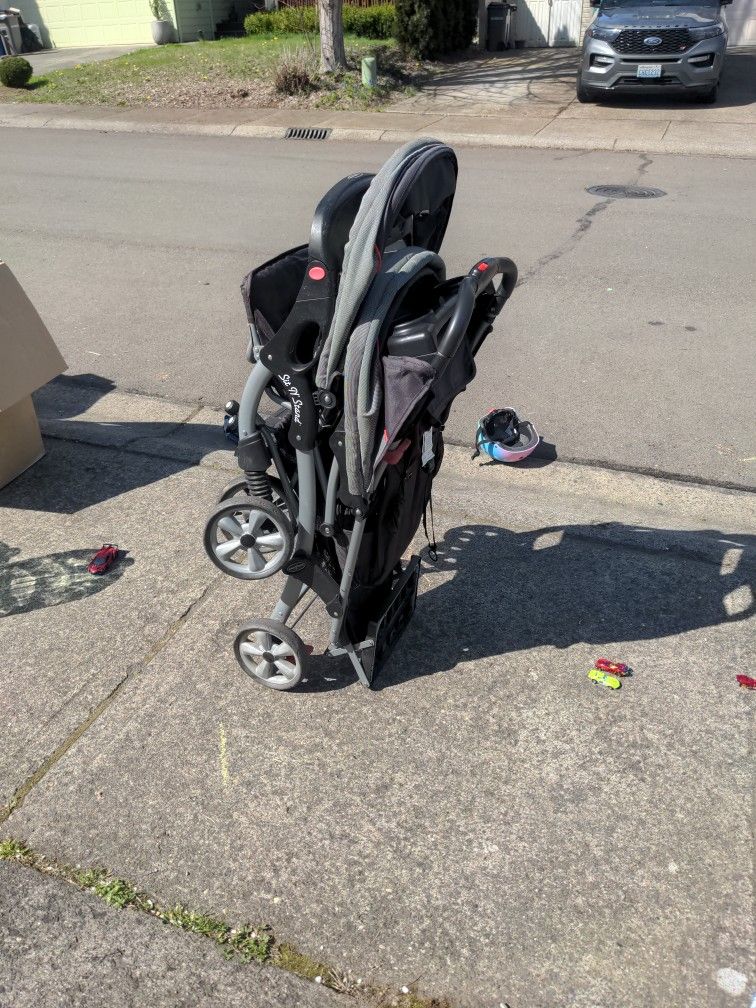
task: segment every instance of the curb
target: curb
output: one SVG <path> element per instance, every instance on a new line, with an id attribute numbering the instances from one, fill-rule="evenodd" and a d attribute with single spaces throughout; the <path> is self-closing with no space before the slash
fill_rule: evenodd
<path id="1" fill-rule="evenodd" d="M 470 466 L 470 447 L 448 442 L 445 448 L 445 461 L 440 475 L 439 504 L 451 509 L 462 508 L 494 519 L 499 513 L 499 495 L 512 491 L 518 496 L 522 512 L 539 509 L 538 498 L 549 498 L 557 516 L 561 508 L 574 509 L 576 500 L 581 499 L 588 513 L 661 515 L 674 512 L 679 522 L 687 519 L 693 527 L 718 527 L 722 533 L 738 533 L 753 526 L 756 515 L 756 488 L 708 485 L 667 474 L 642 473 L 565 460 L 544 461 L 537 458 L 533 465 L 509 466 L 487 463 Z M 45 404 L 36 397 L 42 434 L 51 441 L 82 445 L 88 448 L 140 455 L 221 471 L 238 472 L 233 447 L 223 438 L 220 421 L 223 412 L 205 404 L 202 408 L 136 392 L 113 390 L 102 398 L 95 413 L 84 412 L 66 420 L 46 413 Z M 111 436 L 126 412 L 166 429 L 125 439 Z M 202 444 L 195 425 L 215 427 L 219 435 Z M 490 502 L 490 487 L 497 487 L 496 502 Z M 126 400 L 136 404 L 136 410 L 123 407 Z"/>
<path id="2" fill-rule="evenodd" d="M 401 144 L 430 133 L 439 140 L 458 147 L 491 147 L 591 151 L 609 151 L 698 156 L 715 156 L 751 159 L 756 157 L 756 142 L 751 138 L 743 142 L 728 142 L 702 140 L 670 141 L 645 139 L 636 142 L 618 137 L 585 139 L 581 137 L 506 133 L 462 133 L 444 129 L 444 116 L 440 116 L 436 122 L 420 130 L 384 129 L 372 127 L 338 126 L 337 113 L 331 113 L 322 124 L 331 130 L 329 138 L 336 141 Z M 279 122 L 272 123 L 248 121 L 206 123 L 177 119 L 169 121 L 130 119 L 124 110 L 102 109 L 103 114 L 94 116 L 89 112 L 65 108 L 59 113 L 40 114 L 38 109 L 0 104 L 0 126 L 19 128 L 81 130 L 101 132 L 199 136 L 212 136 L 280 140 L 285 139 L 287 127 Z M 493 117 L 481 117 L 487 123 Z M 549 125 L 559 121 L 557 116 Z"/>
<path id="3" fill-rule="evenodd" d="M 555 461 L 544 467 L 470 464 L 470 449 L 447 443 L 442 470 L 434 484 L 433 506 L 440 524 L 469 523 L 505 527 L 521 536 L 523 546 L 535 550 L 558 544 L 565 535 L 591 549 L 607 548 L 673 557 L 720 567 L 727 552 L 744 568 L 751 568 L 756 560 L 756 544 L 744 530 L 752 527 L 756 510 L 756 499 L 751 491 L 671 482 L 660 477 L 624 471 L 585 468 L 579 464 Z M 240 474 L 231 448 L 220 445 L 206 454 L 172 449 L 170 437 L 117 444 L 65 429 L 65 424 L 50 424 L 41 418 L 41 429 L 51 451 L 58 442 L 97 452 L 108 451 L 180 464 L 182 468 L 226 473 L 227 479 Z M 173 436 L 188 424 L 175 425 Z M 669 527 L 669 514 L 675 513 L 673 527 Z M 554 536 L 554 542 L 541 542 Z"/>

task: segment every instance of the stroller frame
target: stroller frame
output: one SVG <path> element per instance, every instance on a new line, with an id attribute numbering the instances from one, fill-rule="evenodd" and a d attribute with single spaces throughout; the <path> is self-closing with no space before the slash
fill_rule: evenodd
<path id="1" fill-rule="evenodd" d="M 311 589 L 321 598 L 331 619 L 329 652 L 333 655 L 347 654 L 361 682 L 369 688 L 372 677 L 360 658 L 360 652 L 375 645 L 371 639 L 357 643 L 349 642 L 339 645 L 345 611 L 342 601 L 349 593 L 365 524 L 365 514 L 357 509 L 341 580 L 339 584 L 311 558 L 315 541 L 318 489 L 325 494 L 325 526 L 335 527 L 336 491 L 339 475 L 339 464 L 334 456 L 327 479 L 318 446 L 303 450 L 296 448 L 296 469 L 298 493 L 297 528 L 294 555 L 282 569 L 287 575 L 280 597 L 271 614 L 271 620 L 286 624 L 296 607 Z M 262 398 L 275 374 L 259 360 L 250 373 L 239 406 L 239 440 L 260 435 L 265 425 L 259 414 Z M 278 476 L 285 488 L 289 477 L 280 461 L 274 460 Z M 298 386 L 292 384 L 288 391 L 294 400 L 299 396 Z"/>
<path id="2" fill-rule="evenodd" d="M 423 512 L 443 449 L 441 432 L 454 397 L 474 375 L 473 358 L 514 287 L 518 271 L 509 258 L 479 259 L 467 276 L 447 282 L 437 252 L 445 230 L 456 184 L 457 163 L 452 150 L 436 141 L 423 140 L 400 149 L 377 176 L 353 174 L 332 188 L 317 207 L 309 245 L 293 249 L 252 272 L 243 283 L 251 338 L 247 358 L 254 363 L 239 403 L 228 403 L 226 419 L 238 430 L 237 458 L 246 478 L 224 494 L 205 527 L 205 546 L 213 562 L 227 573 L 254 580 L 282 570 L 286 581 L 269 619 L 244 624 L 235 640 L 236 659 L 252 677 L 279 690 L 298 684 L 308 652 L 293 630 L 305 610 L 287 627 L 292 614 L 310 590 L 323 601 L 330 620 L 329 654 L 347 655 L 360 681 L 368 688 L 415 610 L 420 558 L 414 555 L 404 567 L 399 559 L 378 586 L 361 586 L 368 600 L 362 607 L 351 599 L 365 534 L 384 475 L 420 435 L 428 487 Z M 389 286 L 376 322 L 368 311 L 366 321 L 381 335 L 365 342 L 373 370 L 390 352 L 424 380 L 389 438 L 388 423 L 380 449 L 374 453 L 376 437 L 368 438 L 368 468 L 362 477 L 348 453 L 364 413 L 346 400 L 354 325 L 378 276 Z M 355 292 L 347 289 L 345 278 L 360 272 L 360 226 L 376 231 L 375 247 L 368 252 L 375 263 Z M 277 318 L 267 319 L 258 308 L 270 289 L 290 282 L 302 278 L 294 299 L 284 298 Z M 261 414 L 264 394 L 285 405 L 279 429 Z M 257 570 L 230 569 L 235 542 L 257 560 Z M 281 550 L 260 569 L 257 548 L 264 541 Z M 273 673 L 264 677 L 252 671 L 251 654 Z M 346 318 L 341 356 L 337 345 L 339 315 Z M 377 208 L 369 204 L 380 184 L 384 185 Z M 403 311 L 414 300 L 427 311 Z M 354 303 L 351 317 L 343 304 L 351 296 Z M 278 482 L 274 487 L 269 471 L 272 463 Z M 218 544 L 219 531 L 233 538 Z M 418 527 L 409 525 L 410 541 Z M 280 307 L 274 297 L 271 315 Z"/>

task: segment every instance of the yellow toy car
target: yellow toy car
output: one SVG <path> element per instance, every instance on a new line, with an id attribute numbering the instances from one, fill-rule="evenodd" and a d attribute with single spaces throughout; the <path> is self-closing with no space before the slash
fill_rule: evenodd
<path id="1" fill-rule="evenodd" d="M 622 685 L 621 680 L 617 677 L 601 670 L 593 667 L 588 673 L 588 678 L 592 680 L 594 683 L 604 685 L 612 689 L 620 689 Z"/>

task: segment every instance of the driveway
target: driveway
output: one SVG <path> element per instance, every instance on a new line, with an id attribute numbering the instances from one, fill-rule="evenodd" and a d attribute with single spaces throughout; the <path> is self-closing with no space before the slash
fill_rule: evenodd
<path id="1" fill-rule="evenodd" d="M 418 83 L 418 92 L 395 103 L 392 108 L 397 111 L 489 117 L 493 116 L 542 117 L 551 121 L 563 118 L 599 120 L 634 119 L 675 122 L 701 122 L 740 124 L 750 129 L 756 120 L 756 48 L 740 48 L 728 52 L 717 102 L 713 105 L 699 105 L 682 96 L 640 97 L 630 96 L 614 97 L 597 104 L 580 106 L 575 99 L 575 79 L 579 57 L 578 48 L 557 48 L 488 53 L 449 64 L 447 69 Z"/>
<path id="2" fill-rule="evenodd" d="M 94 47 L 75 47 L 41 51 L 41 52 L 25 54 L 25 58 L 30 62 L 37 77 L 53 71 L 71 68 L 83 64 L 87 64 L 112 59 L 146 47 L 144 44 L 100 46 Z"/>

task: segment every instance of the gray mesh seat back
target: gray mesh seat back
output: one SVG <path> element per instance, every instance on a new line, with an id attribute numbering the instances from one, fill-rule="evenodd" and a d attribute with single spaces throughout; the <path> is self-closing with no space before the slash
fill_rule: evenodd
<path id="1" fill-rule="evenodd" d="M 427 362 L 412 357 L 390 358 L 381 356 L 386 336 L 400 299 L 421 279 L 430 276 L 435 284 L 445 280 L 445 265 L 436 253 L 425 249 L 406 247 L 386 253 L 382 269 L 373 282 L 364 301 L 348 343 L 344 366 L 344 414 L 346 479 L 349 494 L 366 497 L 371 489 L 375 469 L 419 399 L 426 393 L 436 372 Z M 378 437 L 381 422 L 383 426 L 383 438 Z"/>

